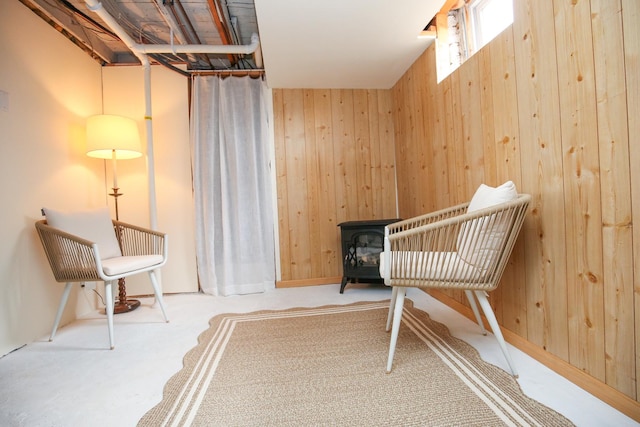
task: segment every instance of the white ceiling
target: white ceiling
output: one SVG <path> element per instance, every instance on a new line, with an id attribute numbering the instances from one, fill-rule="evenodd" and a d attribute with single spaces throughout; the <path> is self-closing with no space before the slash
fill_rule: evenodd
<path id="1" fill-rule="evenodd" d="M 391 88 L 430 43 L 430 39 L 418 39 L 418 35 L 444 4 L 444 0 L 254 0 L 268 85 L 273 88 L 347 88 L 386 89 Z"/>

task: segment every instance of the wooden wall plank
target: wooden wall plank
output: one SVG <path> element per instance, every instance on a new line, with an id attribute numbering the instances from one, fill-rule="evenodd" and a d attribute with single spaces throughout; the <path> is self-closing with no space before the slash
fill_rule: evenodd
<path id="1" fill-rule="evenodd" d="M 564 192 L 557 71 L 555 52 L 553 3 L 531 0 L 514 2 L 514 49 L 520 145 L 522 149 L 522 191 L 532 194 L 532 205 L 524 226 L 526 262 L 525 269 L 527 292 L 527 339 L 564 360 L 569 360 L 568 341 L 568 306 L 567 294 L 565 224 Z"/>
<path id="2" fill-rule="evenodd" d="M 321 184 L 319 166 L 318 149 L 316 139 L 316 119 L 315 112 L 314 91 L 310 90 L 303 90 L 303 105 L 302 118 L 304 122 L 304 137 L 303 142 L 305 146 L 304 156 L 304 160 L 306 164 L 306 179 L 307 217 L 308 237 L 303 238 L 309 242 L 310 277 L 322 277 L 323 263 L 323 258 L 312 253 L 314 245 L 321 242 L 320 217 L 320 207 L 321 201 L 319 197 Z"/>
<path id="3" fill-rule="evenodd" d="M 369 133 L 369 119 L 368 94 L 366 90 L 361 90 L 357 91 L 353 91 L 354 119 L 354 139 L 356 154 L 355 166 L 356 178 L 357 210 L 357 218 L 367 219 L 371 219 L 371 212 L 373 207 L 373 203 L 371 169 L 371 139 Z"/>
<path id="4" fill-rule="evenodd" d="M 470 200 L 480 184 L 486 182 L 484 170 L 485 165 L 482 121 L 482 85 L 480 75 L 480 54 L 471 57 L 465 63 L 465 67 L 459 69 L 458 73 L 460 88 L 459 108 L 462 149 L 464 180 L 462 191 L 462 200 Z M 492 165 L 495 171 L 495 162 L 491 160 Z"/>
<path id="5" fill-rule="evenodd" d="M 398 218 L 397 195 L 396 164 L 395 149 L 395 128 L 393 118 L 393 99 L 391 91 L 383 91 L 379 90 L 377 93 L 377 107 L 378 111 L 377 120 L 377 126 L 379 138 L 379 147 L 381 159 L 381 182 L 382 186 L 380 190 L 382 200 L 382 211 L 376 215 L 382 218 Z"/>
<path id="6" fill-rule="evenodd" d="M 458 175 L 456 168 L 456 158 L 459 157 L 458 152 L 458 145 L 455 138 L 454 131 L 455 124 L 454 117 L 454 98 L 452 86 L 454 78 L 452 77 L 444 80 L 438 85 L 442 90 L 438 90 L 437 94 L 441 96 L 439 103 L 443 110 L 444 119 L 441 125 L 442 132 L 441 135 L 446 145 L 446 164 L 449 198 L 451 206 L 464 202 L 459 194 L 457 181 Z M 400 187 L 401 182 L 397 183 Z"/>
<path id="7" fill-rule="evenodd" d="M 463 111 L 462 106 L 460 83 L 460 72 L 452 74 L 447 80 L 449 83 L 448 92 L 445 93 L 445 109 L 451 113 L 447 118 L 446 137 L 450 145 L 450 160 L 449 174 L 450 172 L 453 188 L 450 190 L 454 197 L 455 204 L 461 203 L 467 200 L 468 196 L 465 190 L 466 186 L 466 168 L 462 128 L 461 124 Z"/>
<path id="8" fill-rule="evenodd" d="M 291 260 L 291 250 L 289 234 L 290 234 L 288 207 L 287 166 L 286 159 L 287 157 L 285 140 L 286 138 L 284 108 L 284 91 L 273 91 L 273 98 L 274 124 L 274 135 L 276 174 L 278 221 L 280 249 L 280 273 L 282 277 L 291 277 L 290 258 Z"/>
<path id="9" fill-rule="evenodd" d="M 290 257 L 282 262 L 289 262 L 292 277 L 311 277 L 311 262 L 309 234 L 309 208 L 307 194 L 307 177 L 305 139 L 304 110 L 304 95 L 302 90 L 298 89 L 284 90 L 284 108 L 286 159 L 287 181 L 287 208 L 288 212 Z"/>
<path id="10" fill-rule="evenodd" d="M 493 103 L 493 139 L 492 144 L 495 148 L 495 185 L 511 179 L 522 192 L 520 151 L 518 133 L 518 127 L 516 75 L 514 57 L 513 30 L 510 26 L 486 48 L 490 63 L 491 85 L 491 96 Z M 502 323 L 505 327 L 523 337 L 527 337 L 527 310 L 524 241 L 521 237 L 515 247 L 499 288 L 501 293 Z"/>
<path id="11" fill-rule="evenodd" d="M 352 90 L 339 89 L 332 91 L 332 118 L 334 133 L 334 152 L 337 168 L 336 181 L 337 217 L 338 222 L 348 221 L 358 219 L 358 200 L 355 191 L 357 187 L 356 166 L 357 157 L 354 141 L 354 118 L 353 95 Z"/>
<path id="12" fill-rule="evenodd" d="M 479 114 L 480 118 L 480 139 L 482 143 L 482 175 L 480 183 L 484 183 L 495 186 L 503 183 L 498 180 L 497 147 L 495 135 L 494 106 L 491 52 L 488 48 L 480 51 L 475 55 L 478 60 L 478 74 L 474 79 L 478 87 L 480 98 L 480 110 Z M 471 129 L 472 132 L 478 133 L 478 129 Z M 473 190 L 477 189 L 477 184 Z"/>
<path id="13" fill-rule="evenodd" d="M 406 149 L 401 152 L 401 156 L 404 160 L 404 166 L 400 172 L 403 176 L 403 183 L 405 196 L 403 199 L 406 204 L 404 211 L 409 215 L 418 215 L 420 211 L 418 179 L 420 175 L 420 160 L 418 154 L 420 145 L 419 138 L 419 134 L 416 127 L 416 100 L 415 93 L 416 89 L 415 84 L 415 71 L 412 67 L 407 73 L 406 81 L 407 89 L 403 100 L 406 115 L 405 132 L 404 138 L 408 141 L 417 141 L 413 144 L 405 145 Z"/>
<path id="14" fill-rule="evenodd" d="M 399 81 L 394 88 L 397 94 L 393 98 L 393 116 L 395 125 L 394 129 L 395 153 L 396 164 L 401 164 L 406 165 L 400 169 L 396 168 L 398 192 L 407 195 L 410 193 L 410 182 L 411 170 L 410 157 L 406 154 L 410 146 L 407 134 L 410 127 L 409 121 L 408 104 L 407 96 L 411 92 L 408 88 L 407 82 L 409 78 L 408 76 Z M 408 204 L 408 198 L 403 197 L 402 201 L 398 200 L 398 208 L 400 212 L 405 212 L 406 216 L 411 209 Z M 404 141 L 404 143 L 397 144 L 398 141 Z"/>
<path id="15" fill-rule="evenodd" d="M 376 215 L 381 215 L 384 210 L 384 204 L 386 201 L 382 193 L 383 184 L 382 167 L 381 137 L 379 129 L 378 91 L 372 90 L 366 90 L 367 100 L 368 129 L 370 148 L 370 168 L 371 186 L 370 190 L 372 202 L 372 211 L 375 219 L 381 219 Z"/>
<path id="16" fill-rule="evenodd" d="M 331 277 L 341 274 L 342 270 L 340 247 L 335 243 L 340 230 L 337 226 L 335 188 L 335 170 L 332 121 L 331 96 L 330 90 L 312 90 L 314 98 L 314 109 L 313 113 L 316 125 L 315 134 L 319 173 L 318 192 L 318 220 L 320 224 L 320 244 L 318 257 L 322 260 L 322 272 L 320 277 Z"/>
<path id="17" fill-rule="evenodd" d="M 607 0 L 591 0 L 591 8 L 597 101 L 597 107 L 602 215 L 604 307 L 605 323 L 606 382 L 630 397 L 636 398 L 636 370 L 634 356 L 634 343 L 625 337 L 633 336 L 634 318 L 633 257 L 631 194 L 626 86 L 624 64 L 624 44 L 621 3 Z"/>
<path id="18" fill-rule="evenodd" d="M 569 309 L 569 350 L 571 363 L 601 380 L 605 379 L 603 290 L 602 277 L 602 242 L 598 147 L 594 65 L 591 32 L 591 14 L 589 1 L 576 2 L 554 2 L 555 27 L 565 30 L 556 32 L 556 42 L 558 71 L 561 131 L 564 175 L 566 239 L 568 249 L 566 254 Z"/>
<path id="19" fill-rule="evenodd" d="M 418 198 L 415 208 L 417 212 L 424 213 L 431 212 L 435 209 L 434 198 L 434 192 L 429 190 L 430 184 L 433 180 L 433 160 L 432 139 L 430 138 L 432 126 L 430 124 L 431 116 L 429 113 L 430 106 L 428 95 L 429 91 L 427 87 L 427 73 L 428 64 L 424 61 L 416 61 L 412 68 L 415 70 L 415 77 L 413 82 L 414 90 L 413 88 L 415 111 L 415 136 L 419 142 L 416 147 L 417 151 L 415 154 L 418 159 L 414 191 L 417 194 Z"/>
<path id="20" fill-rule="evenodd" d="M 634 294 L 634 310 L 635 324 L 634 328 L 635 348 L 635 361 L 636 379 L 640 369 L 640 296 L 637 291 L 640 287 L 640 167 L 640 144 L 636 141 L 640 133 L 640 89 L 640 3 L 636 0 L 622 0 L 622 13 L 624 45 L 625 76 L 626 88 L 628 126 L 630 175 L 631 189 L 632 217 L 633 249 L 632 254 L 634 274 L 633 278 Z M 636 401 L 640 396 L 640 382 L 636 381 Z M 630 336 L 623 339 L 631 339 Z"/>
<path id="21" fill-rule="evenodd" d="M 496 143 L 496 132 L 494 120 L 495 113 L 494 106 L 491 51 L 487 48 L 479 51 L 476 55 L 478 62 L 478 73 L 475 78 L 479 86 L 481 118 L 480 124 L 482 147 L 482 183 L 493 186 L 503 183 L 498 181 L 497 148 L 500 145 Z M 502 325 L 508 326 L 504 319 L 504 313 L 506 305 L 505 298 L 509 298 L 512 288 L 505 290 L 505 286 L 499 286 L 495 291 L 490 294 L 490 302 L 495 314 L 497 321 Z M 512 308 L 511 303 L 507 307 Z"/>
<path id="22" fill-rule="evenodd" d="M 428 86 L 427 94 L 428 98 L 428 102 L 432 107 L 432 121 L 428 124 L 431 134 L 431 142 L 433 158 L 433 171 L 432 175 L 433 183 L 431 187 L 439 190 L 433 192 L 434 202 L 434 210 L 442 209 L 454 204 L 451 197 L 450 192 L 448 167 L 449 147 L 449 142 L 446 137 L 445 125 L 447 113 L 444 101 L 444 85 L 437 84 L 437 72 L 431 67 L 427 67 L 427 74 L 424 79 Z M 433 65 L 435 61 L 435 49 L 428 49 L 426 53 L 418 59 Z"/>
<path id="23" fill-rule="evenodd" d="M 495 184 L 499 184 L 508 180 L 512 180 L 518 188 L 522 188 L 521 175 L 521 153 L 519 135 L 518 111 L 515 60 L 513 28 L 509 27 L 488 46 L 487 53 L 490 57 L 491 89 L 491 96 L 493 104 L 493 112 L 492 116 L 493 126 L 493 143 L 495 150 Z"/>
<path id="24" fill-rule="evenodd" d="M 478 64 L 478 73 L 476 79 L 480 87 L 480 99 L 481 121 L 480 128 L 482 131 L 481 137 L 483 148 L 483 173 L 482 182 L 493 186 L 498 185 L 504 181 L 498 181 L 498 164 L 497 151 L 500 144 L 496 142 L 496 132 L 494 116 L 494 99 L 492 63 L 492 53 L 489 47 L 477 52 Z M 512 304 L 505 304 L 504 298 L 509 298 L 512 288 L 506 289 L 500 285 L 490 296 L 490 301 L 495 312 L 496 317 L 500 324 L 507 326 L 504 319 L 504 312 L 506 307 L 512 307 Z"/>

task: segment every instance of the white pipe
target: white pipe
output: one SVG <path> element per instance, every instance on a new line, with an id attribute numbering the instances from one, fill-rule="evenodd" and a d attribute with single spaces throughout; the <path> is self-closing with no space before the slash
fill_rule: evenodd
<path id="1" fill-rule="evenodd" d="M 259 39 L 258 35 L 254 33 L 251 38 L 251 44 L 247 45 L 181 45 L 159 44 L 135 44 L 135 49 L 142 53 L 148 54 L 151 53 L 198 53 L 221 54 L 250 54 L 257 50 L 259 43 Z"/>
<path id="2" fill-rule="evenodd" d="M 148 61 L 143 65 L 144 73 L 145 101 L 145 121 L 147 140 L 147 169 L 148 185 L 150 228 L 157 231 L 157 205 L 155 179 L 154 154 L 153 138 L 152 117 L 151 86 L 151 68 Z"/>
<path id="3" fill-rule="evenodd" d="M 258 45 L 254 52 L 254 61 L 258 69 L 263 68 L 263 62 L 261 50 Z M 253 34 L 252 36 L 252 41 L 253 39 Z M 257 36 L 256 34 L 256 38 L 258 38 Z M 259 38 L 258 41 L 259 43 Z"/>

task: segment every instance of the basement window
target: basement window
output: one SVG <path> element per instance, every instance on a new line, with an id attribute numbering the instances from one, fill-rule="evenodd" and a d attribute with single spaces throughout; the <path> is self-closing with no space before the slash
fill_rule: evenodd
<path id="1" fill-rule="evenodd" d="M 445 6 L 436 16 L 435 20 L 437 36 L 436 41 L 436 54 L 438 83 L 450 74 L 469 58 L 492 40 L 506 28 L 513 23 L 513 0 L 460 0 L 458 1 L 448 1 Z"/>

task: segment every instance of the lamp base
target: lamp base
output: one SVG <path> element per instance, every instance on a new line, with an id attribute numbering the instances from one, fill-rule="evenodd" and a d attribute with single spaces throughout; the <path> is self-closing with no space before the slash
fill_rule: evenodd
<path id="1" fill-rule="evenodd" d="M 132 300 L 127 298 L 126 291 L 126 287 L 125 278 L 119 278 L 118 281 L 118 286 L 119 294 L 117 299 L 114 304 L 114 314 L 126 313 L 134 310 L 141 305 L 140 300 Z"/>
<path id="2" fill-rule="evenodd" d="M 126 300 L 122 302 L 120 301 L 116 301 L 114 305 L 114 314 L 118 314 L 127 312 L 132 311 L 139 307 L 141 303 L 140 302 L 139 300 Z"/>

